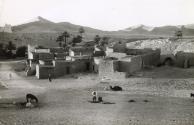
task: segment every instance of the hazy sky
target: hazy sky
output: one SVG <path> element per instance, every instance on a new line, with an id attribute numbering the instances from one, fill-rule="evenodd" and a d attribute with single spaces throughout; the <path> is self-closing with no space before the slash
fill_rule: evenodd
<path id="1" fill-rule="evenodd" d="M 133 25 L 144 24 L 150 26 L 172 25 L 176 25 L 189 24 L 194 23 L 194 0 L 0 0 L 0 25 L 7 24 L 15 25 L 23 23 L 36 17 L 41 16 L 52 21 L 57 22 L 70 22 L 76 24 L 87 26 L 104 30 L 116 30 L 126 28 Z"/>

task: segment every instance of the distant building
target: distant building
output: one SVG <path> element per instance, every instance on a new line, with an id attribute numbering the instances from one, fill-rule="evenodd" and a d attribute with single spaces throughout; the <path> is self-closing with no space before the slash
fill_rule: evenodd
<path id="1" fill-rule="evenodd" d="M 6 23 L 4 27 L 0 27 L 0 32 L 3 32 L 12 33 L 12 26 L 8 24 L 7 25 Z"/>
<path id="2" fill-rule="evenodd" d="M 64 49 L 59 47 L 53 48 L 38 48 L 34 46 L 28 46 L 28 62 L 27 75 L 35 75 L 39 79 L 43 79 L 48 78 L 49 74 L 54 78 L 74 73 L 93 72 L 98 73 L 100 78 L 107 77 L 111 79 L 119 79 L 127 77 L 131 73 L 138 71 L 148 66 L 155 66 L 159 64 L 160 58 L 160 50 L 156 49 L 157 50 L 145 49 L 127 49 L 126 46 L 118 45 L 120 47 L 116 47 L 117 52 L 113 52 L 114 48 L 105 47 L 97 46 L 88 46 L 90 47 L 83 46 L 79 46 L 71 47 L 68 51 Z"/>

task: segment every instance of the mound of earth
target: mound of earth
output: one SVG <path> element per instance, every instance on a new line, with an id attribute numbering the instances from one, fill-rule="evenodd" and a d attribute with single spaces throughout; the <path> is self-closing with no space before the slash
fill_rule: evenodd
<path id="1" fill-rule="evenodd" d="M 0 89 L 6 89 L 6 85 L 2 82 L 0 80 Z"/>

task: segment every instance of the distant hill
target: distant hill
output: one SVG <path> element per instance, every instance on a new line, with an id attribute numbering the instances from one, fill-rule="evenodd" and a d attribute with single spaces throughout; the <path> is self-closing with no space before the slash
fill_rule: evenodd
<path id="1" fill-rule="evenodd" d="M 176 31 L 181 30 L 183 31 L 183 35 L 186 36 L 194 36 L 194 27 L 192 30 L 192 26 L 194 26 L 194 25 L 186 25 L 182 27 L 183 26 L 167 26 L 155 27 L 151 27 L 143 25 L 137 25 L 139 26 L 135 26 L 127 28 L 123 30 L 119 30 L 125 32 L 129 34 L 136 34 L 140 35 L 140 34 L 144 35 L 143 34 L 148 36 L 152 35 L 150 36 L 172 36 L 174 35 Z"/>
<path id="2" fill-rule="evenodd" d="M 187 28 L 190 29 L 194 29 L 194 24 L 189 24 L 184 26 Z"/>
<path id="3" fill-rule="evenodd" d="M 97 29 L 92 28 L 84 26 L 82 26 L 85 29 L 86 34 L 94 36 L 95 34 L 106 35 L 115 36 L 119 36 L 124 37 L 133 35 L 146 36 L 173 36 L 176 31 L 181 29 L 181 26 L 169 26 L 153 27 L 142 25 L 136 25 L 138 26 L 133 26 L 122 30 L 114 31 L 104 31 Z M 71 33 L 78 33 L 78 30 L 81 26 L 79 25 L 72 24 L 68 22 L 65 22 L 55 23 L 44 18 L 39 16 L 40 17 L 38 17 L 23 24 L 15 26 L 12 27 L 13 32 L 18 33 L 56 33 L 65 31 L 65 30 Z M 190 24 L 184 26 L 183 34 L 186 36 L 194 36 L 194 24 Z"/>
<path id="4" fill-rule="evenodd" d="M 69 32 L 78 32 L 78 30 L 81 26 L 69 23 L 70 22 L 65 22 L 55 23 L 46 19 L 43 18 L 39 16 L 40 17 L 34 18 L 36 19 L 31 20 L 28 22 L 27 23 L 15 26 L 12 27 L 13 32 L 18 33 L 53 33 L 62 32 L 66 30 Z M 84 28 L 86 32 L 91 33 L 95 33 L 102 32 L 101 30 L 93 29 L 94 28 L 84 27 L 83 25 L 83 29 Z"/>
<path id="5" fill-rule="evenodd" d="M 184 36 L 189 37 L 194 37 L 194 24 L 185 25 L 184 27 L 180 26 L 169 26 L 153 27 L 142 25 L 132 26 L 125 29 L 120 30 L 116 31 L 105 31 L 88 27 L 79 25 L 72 24 L 68 22 L 62 22 L 56 23 L 39 16 L 39 17 L 33 19 L 29 21 L 19 25 L 13 26 L 12 29 L 13 32 L 11 33 L 0 32 L 0 43 L 7 43 L 10 41 L 14 42 L 15 44 L 19 46 L 21 45 L 34 44 L 51 47 L 52 46 L 58 46 L 58 42 L 57 44 L 56 41 L 57 38 L 61 32 L 67 31 L 71 34 L 71 38 L 69 38 L 70 41 L 73 37 L 73 36 L 78 34 L 78 31 L 80 27 L 84 28 L 85 32 L 83 35 L 85 41 L 91 40 L 93 39 L 95 35 L 106 36 L 111 37 L 111 41 L 115 42 L 118 41 L 122 41 L 129 42 L 134 41 L 140 39 L 156 38 L 165 37 L 173 37 L 175 32 L 181 29 L 182 27 L 183 34 Z"/>

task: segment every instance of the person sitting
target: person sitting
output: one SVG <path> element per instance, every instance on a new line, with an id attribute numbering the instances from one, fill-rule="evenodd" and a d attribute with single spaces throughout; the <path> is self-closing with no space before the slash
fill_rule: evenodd
<path id="1" fill-rule="evenodd" d="M 102 103 L 103 101 L 102 97 L 100 95 L 98 98 L 98 102 Z"/>

